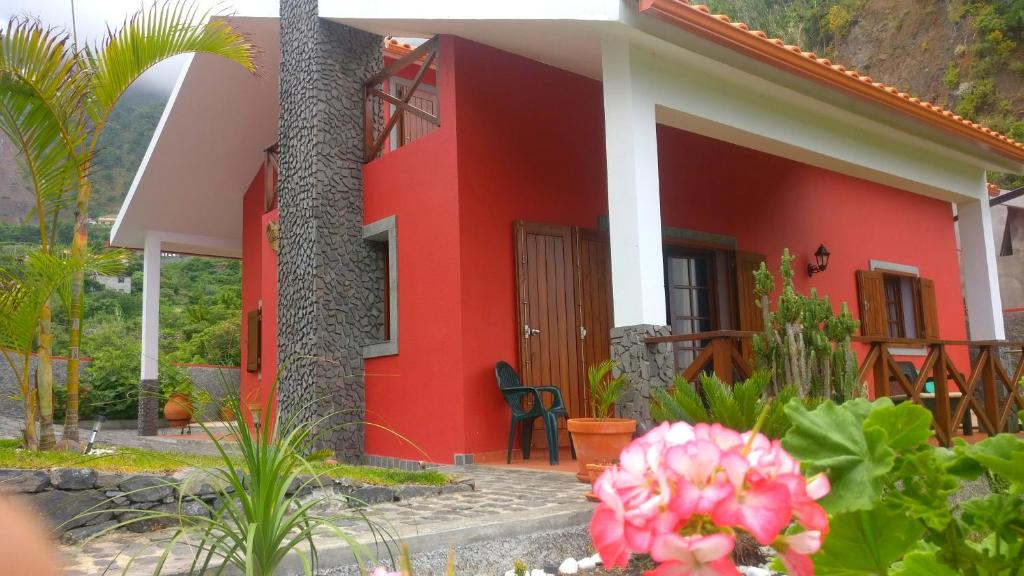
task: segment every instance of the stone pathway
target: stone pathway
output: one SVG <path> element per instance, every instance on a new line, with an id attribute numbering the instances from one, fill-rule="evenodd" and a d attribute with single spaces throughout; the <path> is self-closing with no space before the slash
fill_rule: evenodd
<path id="1" fill-rule="evenodd" d="M 538 532 L 585 526 L 593 506 L 582 498 L 589 486 L 578 483 L 573 474 L 480 466 L 442 470 L 475 481 L 475 491 L 375 505 L 365 510 L 366 516 L 395 534 L 398 540 L 408 545 L 414 554 L 480 543 L 488 540 Z M 165 530 L 146 534 L 115 533 L 89 543 L 61 548 L 67 560 L 67 576 L 89 576 L 101 574 L 121 574 L 130 561 L 129 575 L 148 575 L 152 573 L 173 532 Z M 388 557 L 387 547 L 368 528 L 365 521 L 352 517 L 352 510 L 339 507 L 329 512 L 341 518 L 337 524 L 348 534 L 384 558 Z M 324 535 L 317 539 L 322 572 L 352 563 L 351 551 L 337 537 Z M 166 575 L 187 573 L 190 555 L 188 543 L 176 543 L 163 571 Z M 300 565 L 287 566 L 287 574 L 301 574 Z"/>

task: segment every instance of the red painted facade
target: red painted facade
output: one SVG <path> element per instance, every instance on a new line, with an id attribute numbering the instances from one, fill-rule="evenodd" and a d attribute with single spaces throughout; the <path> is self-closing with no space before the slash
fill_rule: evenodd
<path id="1" fill-rule="evenodd" d="M 513 222 L 522 220 L 596 228 L 607 212 L 602 90 L 596 81 L 459 38 L 442 37 L 437 75 L 441 128 L 366 165 L 364 175 L 366 224 L 395 214 L 398 240 L 399 354 L 366 360 L 367 453 L 449 463 L 455 453 L 481 453 L 504 449 L 509 417 L 492 375 L 496 360 L 517 360 L 517 337 Z M 662 126 L 658 128 L 663 225 L 735 237 L 739 249 L 765 254 L 774 268 L 784 247 L 792 249 L 802 270 L 815 247 L 824 242 L 833 254 L 827 271 L 812 278 L 797 274 L 798 287 L 829 295 L 835 304 L 847 300 L 856 309 L 855 271 L 874 259 L 916 266 L 936 284 L 942 336 L 956 340 L 965 336 L 965 318 L 950 204 Z M 257 174 L 245 197 L 243 237 L 243 306 L 246 311 L 263 301 L 263 380 L 243 371 L 243 392 L 258 396 L 269 392 L 276 326 L 276 259 L 263 234 L 269 215 L 262 214 L 262 174 Z M 243 317 L 243 367 L 246 329 Z"/>

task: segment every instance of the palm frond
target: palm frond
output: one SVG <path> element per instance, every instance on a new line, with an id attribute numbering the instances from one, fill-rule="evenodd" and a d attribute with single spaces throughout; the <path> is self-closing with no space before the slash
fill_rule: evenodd
<path id="1" fill-rule="evenodd" d="M 0 127 L 18 150 L 18 162 L 28 176 L 36 197 L 35 214 L 38 218 L 42 238 L 45 244 L 46 215 L 59 210 L 66 205 L 77 182 L 78 170 L 82 164 L 77 151 L 86 137 L 81 104 L 87 84 L 73 51 L 67 44 L 67 35 L 53 28 L 45 28 L 35 20 L 14 17 L 0 33 Z"/>
<path id="2" fill-rule="evenodd" d="M 239 64 L 251 72 L 256 72 L 255 56 L 257 52 L 246 36 L 224 21 L 211 19 L 212 11 L 200 9 L 198 3 L 189 1 L 167 1 L 153 4 L 149 9 L 139 12 L 126 21 L 122 27 L 109 33 L 101 42 L 85 48 L 84 57 L 91 75 L 90 84 L 89 116 L 95 124 L 102 125 L 118 100 L 132 83 L 151 67 L 168 58 L 185 53 L 206 53 L 221 56 Z"/>

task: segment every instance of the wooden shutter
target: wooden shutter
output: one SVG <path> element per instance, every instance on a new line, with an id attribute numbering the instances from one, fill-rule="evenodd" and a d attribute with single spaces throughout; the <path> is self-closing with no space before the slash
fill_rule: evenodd
<path id="1" fill-rule="evenodd" d="M 930 279 L 922 278 L 917 278 L 917 285 L 918 299 L 920 308 L 918 316 L 920 320 L 919 334 L 927 339 L 940 339 L 936 297 L 934 281 Z"/>
<path id="2" fill-rule="evenodd" d="M 260 343 L 261 325 L 261 317 L 259 309 L 247 313 L 247 325 L 246 370 L 249 372 L 257 372 L 260 368 L 260 353 L 261 347 Z"/>
<path id="3" fill-rule="evenodd" d="M 766 259 L 763 255 L 753 253 L 737 251 L 735 255 L 735 279 L 737 300 L 737 329 L 745 331 L 762 331 L 764 327 L 763 311 L 757 304 L 757 299 L 754 293 L 755 284 L 754 273 Z M 741 347 L 743 355 L 748 358 L 753 357 L 752 342 L 748 339 L 743 339 Z"/>
<path id="4" fill-rule="evenodd" d="M 884 338 L 888 336 L 886 317 L 884 279 L 882 272 L 863 270 L 858 270 L 856 274 L 861 331 L 862 336 Z"/>

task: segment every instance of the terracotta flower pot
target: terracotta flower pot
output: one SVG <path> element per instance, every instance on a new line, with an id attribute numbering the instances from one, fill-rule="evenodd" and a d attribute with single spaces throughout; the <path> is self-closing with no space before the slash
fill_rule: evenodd
<path id="1" fill-rule="evenodd" d="M 610 463 L 597 463 L 595 464 L 588 464 L 587 468 L 592 490 L 585 494 L 586 499 L 595 502 L 599 500 L 595 495 L 593 491 L 593 486 L 599 476 L 606 470 L 614 465 Z"/>
<path id="2" fill-rule="evenodd" d="M 193 412 L 193 406 L 191 401 L 186 394 L 176 393 L 170 395 L 164 407 L 164 417 L 170 426 L 176 428 L 180 428 L 189 424 L 192 418 Z"/>
<path id="3" fill-rule="evenodd" d="M 621 452 L 631 441 L 636 429 L 636 421 L 631 419 L 608 418 L 610 419 L 577 418 L 568 420 L 567 428 L 572 437 L 577 457 L 578 467 L 577 478 L 580 482 L 589 483 L 590 479 L 587 464 L 614 462 L 618 460 Z"/>

